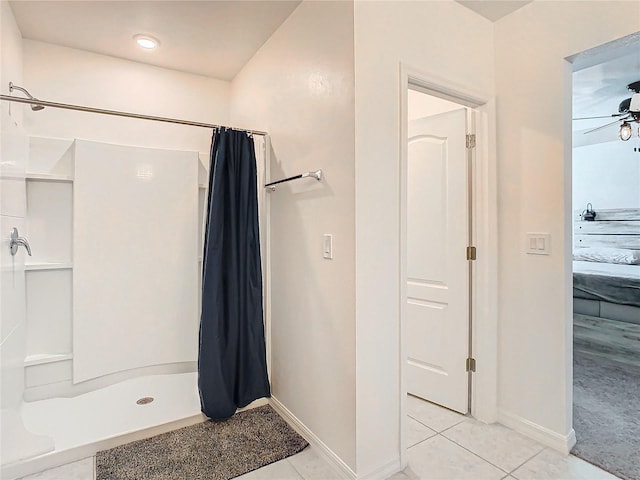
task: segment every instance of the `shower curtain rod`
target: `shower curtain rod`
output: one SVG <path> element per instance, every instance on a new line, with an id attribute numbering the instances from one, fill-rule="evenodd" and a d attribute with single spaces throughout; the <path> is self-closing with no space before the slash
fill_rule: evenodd
<path id="1" fill-rule="evenodd" d="M 185 120 L 126 112 L 69 104 L 45 101 L 34 98 L 15 97 L 2 94 L 0 100 L 20 103 L 24 103 L 38 106 L 64 109 L 116 116 L 139 119 L 201 127 L 214 129 L 215 128 L 231 128 L 225 126 Z M 266 136 L 267 132 L 255 130 L 237 129 L 242 130 L 254 135 Z"/>

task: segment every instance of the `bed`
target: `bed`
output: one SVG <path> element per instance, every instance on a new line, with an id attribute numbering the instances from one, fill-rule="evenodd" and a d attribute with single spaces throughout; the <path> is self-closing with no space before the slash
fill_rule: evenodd
<path id="1" fill-rule="evenodd" d="M 573 291 L 575 313 L 640 324 L 640 264 L 629 263 L 640 263 L 640 209 L 610 209 L 596 211 L 596 220 L 583 222 L 580 211 L 575 212 L 574 233 Z M 590 255 L 591 252 L 606 252 L 606 255 Z M 601 261 L 582 261 L 583 257 Z M 606 262 L 619 260 L 620 264 Z M 614 258 L 608 258 L 612 251 Z"/>

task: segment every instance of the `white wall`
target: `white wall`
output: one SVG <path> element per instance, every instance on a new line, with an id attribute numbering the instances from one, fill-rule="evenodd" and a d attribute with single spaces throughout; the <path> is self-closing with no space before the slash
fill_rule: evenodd
<path id="1" fill-rule="evenodd" d="M 321 184 L 311 180 L 300 180 L 283 185 L 269 195 L 271 216 L 272 382 L 273 396 L 351 469 L 356 470 L 355 441 L 354 204 L 354 131 L 353 4 L 349 2 L 303 2 L 236 77 L 232 86 L 231 118 L 233 123 L 268 131 L 272 140 L 271 178 L 275 179 L 321 168 L 325 176 Z M 325 232 L 333 235 L 333 260 L 322 258 L 322 236 Z"/>
<path id="2" fill-rule="evenodd" d="M 400 293 L 399 216 L 400 208 L 399 175 L 400 159 L 399 119 L 401 90 L 399 68 L 401 62 L 441 81 L 444 86 L 456 87 L 488 97 L 493 94 L 493 25 L 456 2 L 423 1 L 419 2 L 355 2 L 356 146 L 356 270 L 357 467 L 359 475 L 390 467 L 400 459 L 400 346 L 399 329 Z"/>
<path id="3" fill-rule="evenodd" d="M 409 121 L 450 111 L 461 108 L 462 105 L 452 102 L 427 94 L 409 88 L 407 102 L 407 119 Z"/>
<path id="4" fill-rule="evenodd" d="M 44 100 L 167 117 L 224 125 L 228 123 L 230 82 L 210 78 L 36 41 L 24 40 L 24 86 L 36 97 Z M 66 138 L 75 138 L 137 146 L 209 152 L 212 132 L 208 129 L 48 108 L 38 112 L 26 112 L 26 126 L 30 135 Z"/>
<path id="5" fill-rule="evenodd" d="M 530 433 L 554 440 L 558 448 L 570 446 L 571 436 L 572 383 L 571 372 L 572 333 L 571 316 L 571 166 L 571 68 L 563 58 L 640 30 L 640 2 L 593 2 L 535 1 L 495 23 L 496 67 L 499 205 L 499 404 L 502 421 Z M 525 232 L 547 232 L 551 234 L 551 256 L 525 255 Z"/>
<path id="6" fill-rule="evenodd" d="M 624 142 L 619 139 L 612 142 L 602 143 L 574 148 L 572 152 L 573 170 L 573 210 L 584 209 L 589 201 L 596 210 L 614 208 L 640 208 L 640 153 L 632 151 L 637 142 L 632 141 Z"/>

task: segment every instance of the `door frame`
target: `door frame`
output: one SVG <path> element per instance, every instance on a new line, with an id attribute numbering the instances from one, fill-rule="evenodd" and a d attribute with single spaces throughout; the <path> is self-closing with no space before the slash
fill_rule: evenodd
<path id="1" fill-rule="evenodd" d="M 488 424 L 497 421 L 497 255 L 498 251 L 497 208 L 497 194 L 495 98 L 459 85 L 449 80 L 400 63 L 400 173 L 399 177 L 400 207 L 399 251 L 400 279 L 399 291 L 400 385 L 399 394 L 400 458 L 403 469 L 408 464 L 407 425 L 407 347 L 406 266 L 407 242 L 407 198 L 408 128 L 408 88 L 412 87 L 425 93 L 458 103 L 477 111 L 475 129 L 477 145 L 472 154 L 471 207 L 472 228 L 471 237 L 479 253 L 471 271 L 470 283 L 473 293 L 470 304 L 473 321 L 470 330 L 472 351 L 478 367 L 471 380 L 471 416 Z"/>

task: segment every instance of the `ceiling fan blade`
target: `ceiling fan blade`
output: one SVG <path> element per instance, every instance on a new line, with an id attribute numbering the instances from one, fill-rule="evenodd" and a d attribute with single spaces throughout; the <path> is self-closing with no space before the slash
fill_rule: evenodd
<path id="1" fill-rule="evenodd" d="M 618 119 L 614 121 L 587 131 L 583 133 L 586 134 L 591 133 L 605 128 L 613 125 L 621 121 L 626 120 L 626 118 L 622 118 L 624 119 Z"/>
<path id="2" fill-rule="evenodd" d="M 619 114 L 614 114 L 602 116 L 583 117 L 573 118 L 571 119 L 575 121 L 578 120 L 586 120 L 597 119 L 612 118 L 627 115 L 627 113 L 617 113 Z"/>

